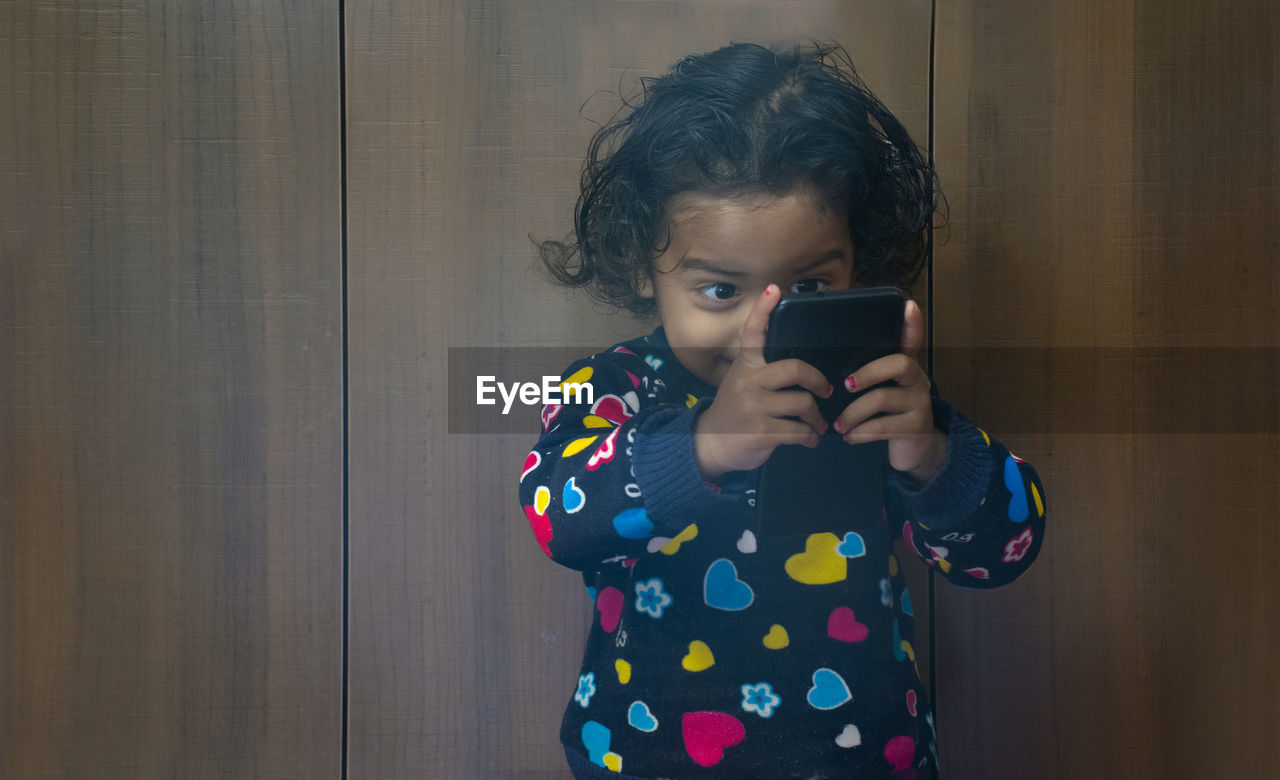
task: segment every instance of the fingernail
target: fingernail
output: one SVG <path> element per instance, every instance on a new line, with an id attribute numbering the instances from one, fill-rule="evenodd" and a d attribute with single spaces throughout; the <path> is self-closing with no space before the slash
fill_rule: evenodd
<path id="1" fill-rule="evenodd" d="M 844 383 L 845 387 L 848 391 L 854 391 L 856 387 L 856 383 L 853 375 L 849 375 L 846 379 Z"/>
<path id="2" fill-rule="evenodd" d="M 828 384 L 825 392 L 824 397 L 830 397 L 834 391 L 833 385 Z"/>
<path id="3" fill-rule="evenodd" d="M 841 419 L 837 419 L 833 424 L 833 426 L 837 432 L 844 433 L 844 425 Z"/>

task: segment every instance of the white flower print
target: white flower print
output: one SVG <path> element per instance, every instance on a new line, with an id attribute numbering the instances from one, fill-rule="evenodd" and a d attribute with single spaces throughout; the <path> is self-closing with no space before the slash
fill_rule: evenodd
<path id="1" fill-rule="evenodd" d="M 635 605 L 637 610 L 649 615 L 654 618 L 661 618 L 666 607 L 670 605 L 674 599 L 665 591 L 662 580 L 658 578 L 653 578 L 635 585 L 635 589 L 637 596 Z"/>
<path id="2" fill-rule="evenodd" d="M 584 708 L 588 707 L 590 700 L 595 694 L 597 689 L 595 685 L 593 671 L 579 677 L 578 688 L 573 698 Z"/>
<path id="3" fill-rule="evenodd" d="M 781 698 L 774 693 L 770 683 L 762 682 L 754 685 L 746 684 L 741 686 L 743 697 L 742 707 L 745 711 L 755 713 L 764 718 L 771 717 L 775 708 L 780 704 Z"/>

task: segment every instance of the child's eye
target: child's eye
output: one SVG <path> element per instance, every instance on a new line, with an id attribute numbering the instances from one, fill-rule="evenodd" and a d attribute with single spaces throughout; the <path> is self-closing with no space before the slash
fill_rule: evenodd
<path id="1" fill-rule="evenodd" d="M 791 291 L 795 293 L 800 293 L 815 292 L 829 286 L 825 280 L 817 279 L 806 279 L 797 282 L 792 285 Z"/>
<path id="2" fill-rule="evenodd" d="M 725 301 L 731 299 L 737 292 L 737 287 L 733 284 L 721 282 L 706 285 L 698 289 L 702 295 L 716 301 Z"/>

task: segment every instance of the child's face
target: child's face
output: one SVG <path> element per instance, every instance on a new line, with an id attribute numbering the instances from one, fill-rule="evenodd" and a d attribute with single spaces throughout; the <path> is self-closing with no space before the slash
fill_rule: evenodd
<path id="1" fill-rule="evenodd" d="M 732 363 L 748 311 L 770 283 L 777 283 L 783 293 L 850 288 L 853 278 L 853 246 L 844 215 L 828 213 L 806 194 L 798 192 L 782 197 L 763 195 L 729 199 L 685 192 L 673 199 L 670 210 L 671 242 L 666 251 L 653 260 L 658 273 L 642 290 L 655 298 L 659 315 L 675 356 L 691 373 L 717 388 Z"/>

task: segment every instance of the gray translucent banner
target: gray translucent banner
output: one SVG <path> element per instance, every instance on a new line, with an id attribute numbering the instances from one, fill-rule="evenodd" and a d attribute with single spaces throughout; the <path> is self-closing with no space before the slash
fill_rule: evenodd
<path id="1" fill-rule="evenodd" d="M 1243 347 L 1129 348 L 1059 348 L 988 347 L 934 349 L 935 374 L 941 394 L 969 418 L 999 436 L 1023 433 L 1127 434 L 1280 434 L 1280 349 Z M 559 382 L 561 373 L 572 361 L 600 351 L 601 347 L 513 348 L 450 348 L 448 357 L 449 427 L 450 434 L 525 434 L 537 439 L 544 388 Z"/>

